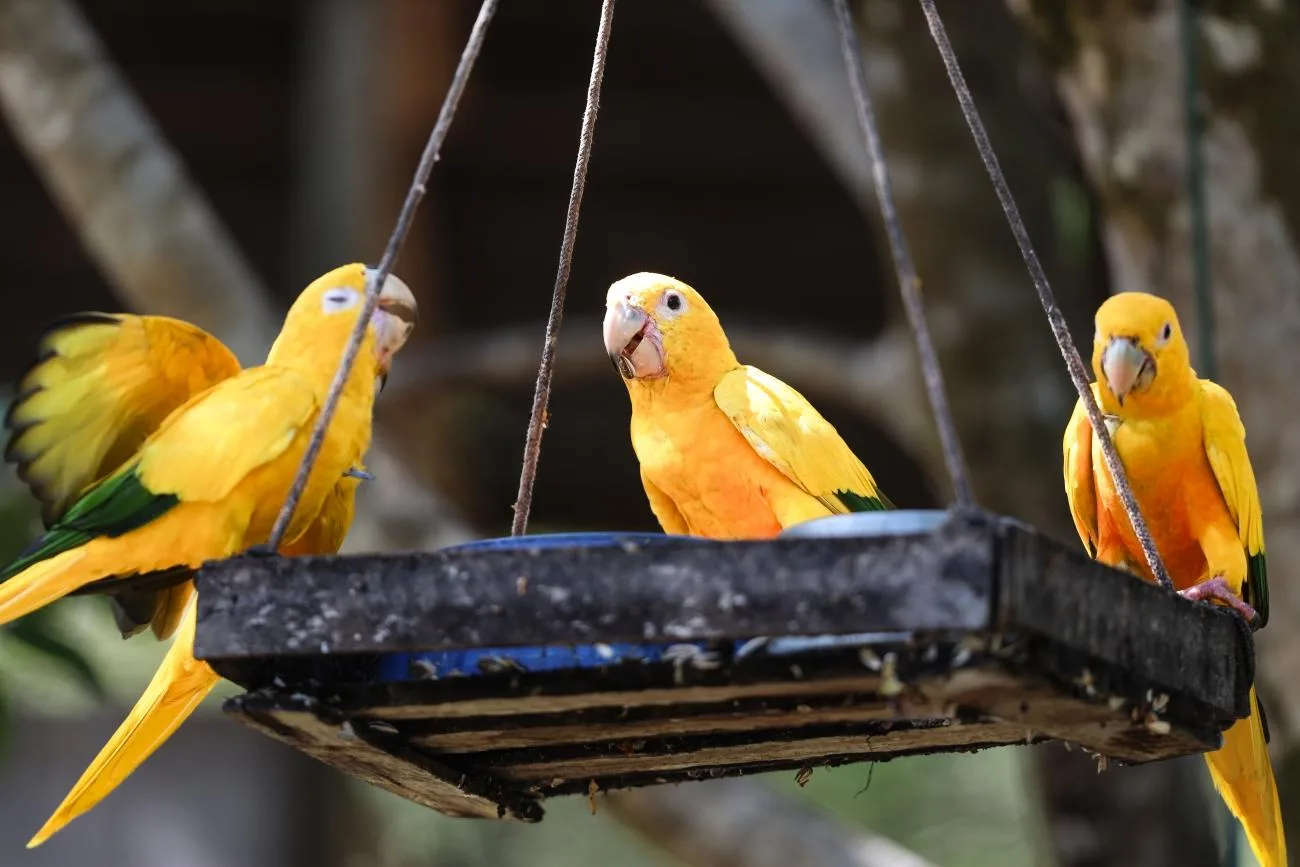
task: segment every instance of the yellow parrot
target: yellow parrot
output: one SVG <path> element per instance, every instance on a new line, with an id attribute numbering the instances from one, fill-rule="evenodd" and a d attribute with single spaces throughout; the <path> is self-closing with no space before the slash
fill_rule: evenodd
<path id="1" fill-rule="evenodd" d="M 1110 297 L 1097 311 L 1092 365 L 1097 381 L 1093 390 L 1157 548 L 1180 594 L 1191 599 L 1214 599 L 1265 625 L 1268 617 L 1267 573 L 1260 498 L 1245 443 L 1245 430 L 1231 395 L 1223 388 L 1196 375 L 1173 307 L 1164 299 L 1141 292 L 1126 292 Z M 1081 400 L 1076 406 L 1063 438 L 1064 480 L 1073 519 L 1087 551 L 1097 560 L 1154 581 L 1111 479 Z M 1278 793 L 1268 755 L 1258 700 L 1252 686 L 1250 715 L 1225 731 L 1222 747 L 1205 755 L 1213 783 L 1234 816 L 1242 823 L 1256 857 L 1264 867 L 1286 867 L 1287 857 Z"/>
<path id="2" fill-rule="evenodd" d="M 631 439 L 651 508 L 665 532 L 727 539 L 772 537 L 793 524 L 831 514 L 892 509 L 871 475 L 833 428 L 801 394 L 781 381 L 737 360 L 715 313 L 696 290 L 673 277 L 641 272 L 616 281 L 608 290 L 603 331 L 606 350 L 625 382 L 632 404 Z"/>
<path id="3" fill-rule="evenodd" d="M 185 582 L 180 633 L 142 697 L 51 818 L 27 846 L 35 847 L 103 799 L 161 745 L 203 700 L 220 679 L 210 667 L 193 657 L 195 605 L 191 582 Z M 359 452 L 326 494 L 313 520 L 280 550 L 287 556 L 338 551 L 352 520 L 356 487 L 364 473 L 353 469 L 369 440 L 370 404 L 386 373 L 393 353 L 405 342 L 415 319 L 415 300 L 401 281 L 391 277 L 380 297 L 380 305 L 321 455 L 337 436 L 344 405 L 364 404 L 365 415 L 361 436 L 349 431 L 347 440 L 359 446 Z M 263 369 L 280 365 L 293 370 L 293 353 L 334 349 L 337 353 L 329 359 L 317 358 L 316 369 L 330 369 L 310 383 L 315 401 L 321 403 L 356 314 L 341 315 L 358 308 L 367 274 L 361 265 L 340 267 L 307 288 L 294 306 Z M 168 360 L 151 356 L 149 347 L 131 343 L 129 331 L 111 339 L 102 334 L 98 343 L 67 341 L 64 346 L 79 346 L 76 376 L 57 370 L 42 377 L 41 386 L 50 391 L 77 389 L 79 379 L 93 379 L 97 372 L 134 370 L 136 390 L 143 388 L 140 381 L 155 376 L 158 388 L 169 388 L 160 375 Z M 41 449 L 33 449 L 32 462 L 63 445 L 62 437 L 86 435 L 82 428 L 69 428 L 55 412 L 38 417 L 45 428 Z M 126 326 L 149 325 L 173 337 L 178 328 L 211 344 L 209 351 L 224 349 L 215 339 L 183 323 L 158 325 L 154 316 L 125 319 Z M 342 318 L 348 323 L 340 333 L 331 321 L 322 330 L 329 335 L 330 347 L 318 347 L 306 332 L 320 315 Z M 127 389 L 98 398 L 109 406 L 130 399 Z M 260 541 L 270 532 L 267 522 L 259 538 L 246 530 L 242 548 Z M 127 562 L 114 572 L 119 575 L 143 571 Z M 314 420 L 314 415 L 295 437 L 304 441 Z M 100 439 L 108 439 L 122 432 L 100 429 Z M 211 375 L 193 372 L 190 382 L 195 388 L 202 377 Z M 193 562 L 167 567 L 192 572 Z M 373 385 L 358 389 L 355 383 L 368 376 Z M 55 476 L 60 468 L 53 460 L 44 464 Z M 172 399 L 179 404 L 181 386 L 174 385 Z M 94 352 L 108 353 L 96 364 Z M 155 342 L 155 349 L 168 347 L 165 342 Z M 287 479 L 277 496 L 285 496 Z M 301 358 L 297 369 L 310 360 Z M 320 314 L 311 313 L 319 304 Z"/>
<path id="4" fill-rule="evenodd" d="M 129 458 L 175 408 L 241 370 L 239 362 L 223 343 L 199 327 L 170 317 L 84 312 L 61 319 L 48 328 L 38 342 L 37 359 L 19 379 L 16 397 L 4 418 L 10 437 L 3 454 L 42 504 L 42 516 L 47 530 L 87 486 L 103 478 Z M 108 597 L 124 639 L 151 625 L 156 636 L 164 640 L 175 630 L 189 593 L 186 585 L 160 591 L 122 590 Z M 339 480 L 337 493 L 328 501 L 351 516 L 351 500 L 343 495 L 355 489 L 355 482 Z M 316 521 L 337 520 L 326 507 Z"/>
<path id="5" fill-rule="evenodd" d="M 171 413 L 130 458 L 104 479 L 87 489 L 31 548 L 0 573 L 0 626 L 90 583 L 137 574 L 198 567 L 205 560 L 224 557 L 265 542 L 290 485 L 363 300 L 367 269 L 359 263 L 333 270 L 308 286 L 294 303 L 264 365 L 241 372 L 196 395 Z M 390 278 L 383 288 L 356 363 L 285 538 L 297 539 L 316 518 L 329 491 L 359 460 L 370 442 L 372 405 L 377 386 L 413 326 L 416 301 L 399 279 Z"/>

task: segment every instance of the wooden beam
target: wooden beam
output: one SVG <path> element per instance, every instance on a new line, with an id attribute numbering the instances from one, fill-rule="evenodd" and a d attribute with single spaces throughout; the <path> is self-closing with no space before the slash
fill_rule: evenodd
<path id="1" fill-rule="evenodd" d="M 590 641 L 673 641 L 765 635 L 849 633 L 904 630 L 967 631 L 990 627 L 996 524 L 984 517 L 953 521 L 932 534 L 825 541 L 790 539 L 728 543 L 669 537 L 648 545 L 615 542 L 593 547 L 450 550 L 414 554 L 297 558 L 244 557 L 206 565 L 199 575 L 199 621 L 195 653 L 208 660 L 325 653 L 337 654 Z"/>

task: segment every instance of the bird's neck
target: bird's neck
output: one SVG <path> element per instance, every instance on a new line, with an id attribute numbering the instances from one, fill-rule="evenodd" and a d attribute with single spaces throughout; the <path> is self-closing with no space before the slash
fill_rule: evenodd
<path id="1" fill-rule="evenodd" d="M 341 340 L 329 339 L 333 336 L 314 333 L 301 334 L 285 331 L 276 341 L 267 357 L 266 365 L 290 368 L 308 380 L 319 400 L 324 401 L 336 374 L 346 343 L 346 337 Z M 358 398 L 373 401 L 378 365 L 374 350 L 374 336 L 368 329 L 348 376 L 343 395 L 346 400 Z"/>
<path id="2" fill-rule="evenodd" d="M 725 375 L 742 366 L 726 342 L 719 345 L 700 347 L 702 351 L 680 352 L 671 357 L 666 375 L 651 379 L 638 379 L 626 381 L 634 412 L 687 410 L 713 401 L 713 391 Z"/>

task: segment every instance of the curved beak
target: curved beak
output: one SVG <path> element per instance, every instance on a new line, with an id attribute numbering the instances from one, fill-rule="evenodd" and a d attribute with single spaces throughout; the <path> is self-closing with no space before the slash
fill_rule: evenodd
<path id="1" fill-rule="evenodd" d="M 1155 361 L 1134 339 L 1125 337 L 1113 337 L 1103 352 L 1101 363 L 1102 371 L 1108 387 L 1122 407 L 1126 396 L 1135 391 L 1140 391 L 1148 385 L 1155 374 Z"/>
<path id="2" fill-rule="evenodd" d="M 630 304 L 624 299 L 608 306 L 603 323 L 603 337 L 606 350 L 615 367 L 625 380 L 656 377 L 662 375 L 665 369 L 661 338 L 655 323 L 643 310 Z"/>
<path id="3" fill-rule="evenodd" d="M 415 298 L 409 287 L 399 278 L 390 273 L 378 297 L 376 308 L 371 318 L 375 331 L 375 351 L 379 364 L 378 389 L 382 390 L 394 355 L 401 349 L 409 337 L 418 318 L 418 306 Z M 366 268 L 367 280 L 373 277 L 375 269 Z"/>

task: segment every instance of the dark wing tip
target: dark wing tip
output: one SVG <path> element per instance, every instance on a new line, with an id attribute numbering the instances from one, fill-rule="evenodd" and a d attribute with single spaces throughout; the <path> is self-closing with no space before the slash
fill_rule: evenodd
<path id="1" fill-rule="evenodd" d="M 879 493 L 873 496 L 866 496 L 847 490 L 836 490 L 833 495 L 851 512 L 865 512 L 893 510 L 895 508 L 889 500 Z"/>
<path id="2" fill-rule="evenodd" d="M 43 454 L 22 452 L 18 446 L 18 440 L 24 432 L 41 423 L 42 419 L 19 423 L 15 422 L 15 415 L 28 400 L 44 390 L 38 386 L 25 386 L 11 401 L 4 414 L 3 427 L 8 432 L 3 453 L 4 462 L 15 466 L 18 478 L 25 484 L 40 503 L 43 523 L 48 530 L 65 509 L 68 503 L 59 501 L 46 486 L 31 477 L 31 465 Z M 66 315 L 51 322 L 38 335 L 36 356 L 25 368 L 17 379 L 20 386 L 45 363 L 59 355 L 46 341 L 64 331 L 88 325 L 121 325 L 123 315 L 92 311 L 86 311 Z"/>
<path id="3" fill-rule="evenodd" d="M 1248 556 L 1248 578 L 1243 589 L 1244 600 L 1256 610 L 1258 617 L 1258 623 L 1257 628 L 1262 628 L 1267 624 L 1269 616 L 1269 596 L 1267 582 L 1267 568 L 1265 554 L 1263 552 Z"/>

